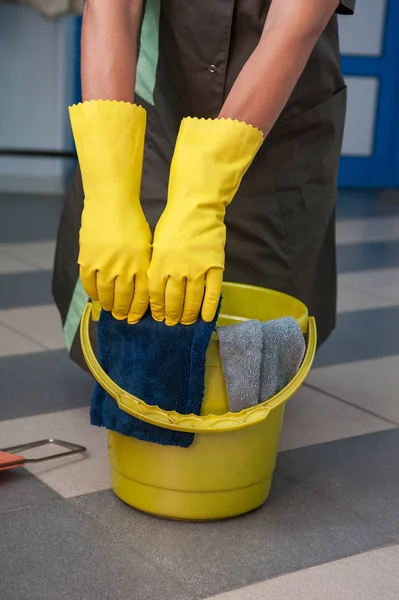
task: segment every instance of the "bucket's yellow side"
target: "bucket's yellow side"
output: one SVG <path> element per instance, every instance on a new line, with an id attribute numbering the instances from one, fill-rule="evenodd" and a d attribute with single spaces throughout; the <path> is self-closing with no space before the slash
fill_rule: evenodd
<path id="1" fill-rule="evenodd" d="M 95 378 L 117 400 L 118 406 L 133 416 L 153 424 L 177 430 L 195 432 L 194 444 L 186 449 L 148 443 L 110 431 L 108 436 L 113 490 L 124 502 L 140 510 L 167 518 L 187 520 L 210 520 L 228 518 L 254 510 L 263 504 L 269 493 L 276 460 L 285 404 L 288 399 L 300 386 L 311 367 L 316 347 L 316 332 L 314 320 L 309 318 L 306 306 L 289 296 L 270 290 L 235 284 L 225 283 L 223 287 L 223 306 L 218 325 L 228 325 L 249 319 L 268 320 L 288 316 L 296 318 L 304 333 L 308 333 L 308 348 L 302 365 L 297 375 L 285 389 L 268 401 L 235 415 L 227 414 L 229 410 L 217 336 L 213 336 L 207 354 L 205 381 L 205 395 L 201 413 L 203 417 L 185 416 L 163 411 L 157 407 L 150 407 L 141 400 L 130 396 L 109 379 L 99 366 L 90 344 L 88 329 L 89 311 L 84 312 L 81 331 L 82 347 L 88 365 Z"/>
<path id="2" fill-rule="evenodd" d="M 198 433 L 191 448 L 165 447 L 141 441 L 109 431 L 109 451 L 113 489 L 124 502 L 140 510 L 171 519 L 196 520 L 212 520 L 228 518 L 254 510 L 263 504 L 268 496 L 275 464 L 283 416 L 284 404 L 271 412 L 266 420 L 251 427 L 239 431 L 223 433 L 213 436 Z"/>
<path id="3" fill-rule="evenodd" d="M 187 449 L 147 443 L 109 431 L 109 450 L 113 490 L 124 502 L 140 510 L 172 519 L 197 520 L 212 520 L 232 517 L 255 509 L 264 503 L 269 493 L 277 453 L 284 408 L 282 404 L 270 413 L 266 420 L 252 427 L 233 432 L 221 433 L 215 436 L 196 434 L 193 445 Z M 202 414 L 225 414 L 229 411 L 228 398 L 222 368 L 218 340 L 212 339 L 207 355 L 205 383 L 206 393 L 202 407 Z"/>

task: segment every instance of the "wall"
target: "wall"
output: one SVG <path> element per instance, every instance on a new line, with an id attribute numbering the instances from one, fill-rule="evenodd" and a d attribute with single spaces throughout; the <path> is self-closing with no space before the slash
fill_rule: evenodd
<path id="1" fill-rule="evenodd" d="M 340 17 L 340 38 L 343 71 L 348 88 L 348 106 L 340 173 L 340 184 L 344 186 L 359 187 L 390 187 L 399 186 L 399 38 L 398 34 L 399 14 L 399 0 L 358 0 L 354 17 Z"/>
<path id="2" fill-rule="evenodd" d="M 348 88 L 348 113 L 343 148 L 343 155 L 350 156 L 370 156 L 372 153 L 378 92 L 378 79 L 374 77 L 355 77 L 347 76 L 346 81 Z M 386 12 L 386 0 L 359 0 L 356 7 L 356 14 L 352 17 L 340 17 L 340 36 L 341 54 L 348 56 L 380 56 L 383 48 L 384 31 Z"/>
<path id="3" fill-rule="evenodd" d="M 0 148 L 72 149 L 73 145 L 67 114 L 67 105 L 74 101 L 75 92 L 77 49 L 76 22 L 74 17 L 67 17 L 56 20 L 48 20 L 30 8 L 17 5 L 0 4 L 0 79 L 1 83 L 0 106 Z M 55 192 L 64 191 L 66 179 L 72 167 L 72 161 L 67 159 L 53 159 L 9 157 L 0 156 L 0 190 Z"/>
<path id="4" fill-rule="evenodd" d="M 362 186 L 380 186 L 399 185 L 399 53 L 399 37 L 396 30 L 399 22 L 399 0 L 358 0 L 355 17 L 340 17 L 340 34 L 343 68 L 348 88 L 348 116 L 345 130 L 340 178 L 341 185 Z M 48 20 L 25 6 L 0 4 L 0 79 L 1 83 L 0 106 L 0 147 L 21 147 L 51 149 L 69 149 L 73 147 L 67 115 L 67 105 L 76 100 L 76 80 L 78 53 L 75 17 L 68 17 L 57 20 Z M 63 190 L 73 162 L 65 159 L 7 158 L 0 156 L 0 189 L 55 192 Z"/>

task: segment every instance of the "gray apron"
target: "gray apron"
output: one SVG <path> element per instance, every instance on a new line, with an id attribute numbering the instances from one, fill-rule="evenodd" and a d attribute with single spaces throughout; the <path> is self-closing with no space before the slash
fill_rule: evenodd
<path id="1" fill-rule="evenodd" d="M 257 285 L 282 291 L 301 299 L 316 318 L 321 344 L 335 327 L 336 306 L 335 211 L 336 186 L 345 115 L 346 91 L 340 65 L 337 18 L 335 14 L 318 41 L 291 97 L 244 178 L 237 194 L 226 214 L 227 239 L 225 280 Z M 271 0 L 224 0 L 189 3 L 185 0 L 147 0 L 142 21 L 137 70 L 136 101 L 147 109 L 147 129 L 141 198 L 143 209 L 153 229 L 166 204 L 169 169 L 180 121 L 185 116 L 216 118 L 237 76 L 259 41 Z M 78 279 L 78 237 L 83 201 L 81 177 L 78 171 L 65 204 L 59 229 L 53 281 L 53 293 L 63 321 L 66 340 L 72 359 L 84 366 L 77 331 L 86 298 Z M 353 10 L 355 0 L 344 0 L 338 10 L 348 14 Z"/>

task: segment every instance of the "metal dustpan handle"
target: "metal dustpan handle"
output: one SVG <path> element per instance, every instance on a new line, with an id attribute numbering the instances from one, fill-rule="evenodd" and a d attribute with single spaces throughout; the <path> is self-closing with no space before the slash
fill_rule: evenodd
<path id="1" fill-rule="evenodd" d="M 86 452 L 86 447 L 73 443 L 51 438 L 42 440 L 0 449 L 0 471 L 19 466 L 23 466 L 24 464 L 39 463 Z M 18 453 L 46 445 L 54 445 L 62 447 L 66 450 L 46 456 L 38 458 L 26 458 Z"/>

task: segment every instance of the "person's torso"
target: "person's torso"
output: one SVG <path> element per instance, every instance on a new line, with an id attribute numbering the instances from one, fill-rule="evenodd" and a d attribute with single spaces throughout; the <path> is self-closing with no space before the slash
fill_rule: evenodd
<path id="1" fill-rule="evenodd" d="M 228 93 L 243 66 L 259 42 L 270 5 L 272 0 L 203 0 L 199 2 L 188 2 L 184 0 L 161 0 L 157 79 L 158 93 L 171 95 L 178 104 L 181 116 L 190 115 L 216 118 Z M 296 87 L 280 118 L 285 119 L 305 111 L 331 96 L 344 85 L 340 67 L 337 18 L 334 14 L 316 45 Z M 146 0 L 151 2 L 160 0 Z"/>

